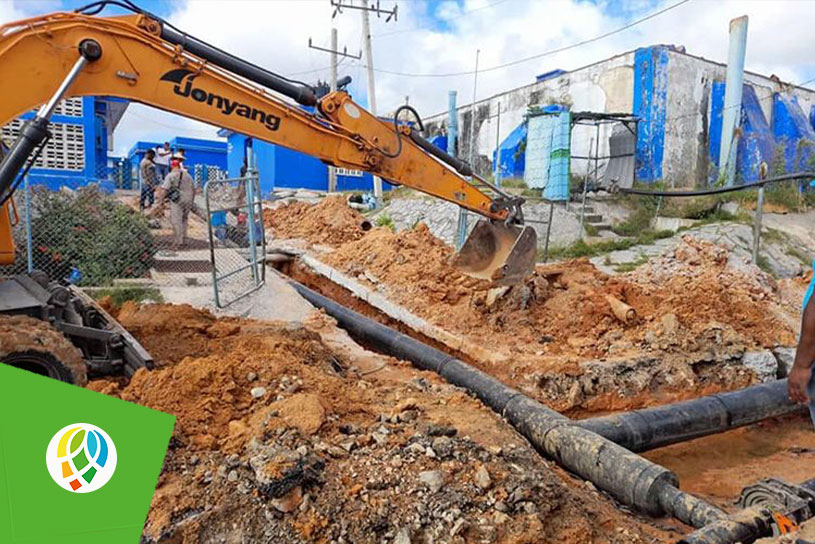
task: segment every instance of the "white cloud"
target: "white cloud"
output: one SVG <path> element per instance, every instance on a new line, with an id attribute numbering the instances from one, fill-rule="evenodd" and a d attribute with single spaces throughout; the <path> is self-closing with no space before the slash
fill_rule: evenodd
<path id="1" fill-rule="evenodd" d="M 452 0 L 436 5 L 436 21 L 428 20 L 426 3 L 418 0 L 399 0 L 399 21 L 386 23 L 383 18 L 371 17 L 371 26 L 374 37 L 374 64 L 377 69 L 415 73 L 434 73 L 472 71 L 477 48 L 481 51 L 479 64 L 482 69 L 591 38 L 672 3 L 677 0 L 628 2 L 623 8 L 611 2 L 512 0 Z M 684 45 L 689 53 L 724 62 L 727 57 L 729 19 L 745 14 L 750 15 L 746 68 L 797 82 L 815 76 L 810 57 L 811 23 L 815 18 L 815 2 L 773 0 L 737 1 L 694 0 L 633 28 L 597 42 L 501 70 L 479 73 L 478 94 L 480 99 L 533 81 L 536 75 L 557 68 L 574 69 L 641 46 L 662 43 Z M 175 4 L 169 19 L 182 30 L 273 71 L 311 82 L 328 77 L 328 54 L 307 48 L 309 36 L 316 45 L 327 46 L 332 23 L 338 27 L 340 47 L 347 46 L 349 53 L 358 53 L 361 43 L 360 11 L 347 9 L 332 21 L 329 0 L 272 1 L 234 0 L 227 2 L 191 0 Z M 391 111 L 408 97 L 424 116 L 445 110 L 448 90 L 458 90 L 460 105 L 472 100 L 473 75 L 438 78 L 411 78 L 377 72 L 377 100 L 380 112 Z M 132 106 L 116 133 L 117 153 L 139 139 L 160 139 L 174 134 L 204 137 L 215 131 L 211 127 L 163 112 Z M 339 75 L 351 75 L 355 80 L 350 92 L 364 101 L 366 77 L 359 61 L 344 60 Z M 0 1 L 0 21 L 18 17 L 26 4 Z M 382 7 L 391 7 L 395 0 L 381 0 Z M 444 19 L 443 30 L 438 30 L 438 19 Z"/>

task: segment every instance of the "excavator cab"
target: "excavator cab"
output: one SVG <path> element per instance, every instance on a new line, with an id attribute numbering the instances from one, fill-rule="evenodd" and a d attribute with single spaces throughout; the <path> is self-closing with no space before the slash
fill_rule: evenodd
<path id="1" fill-rule="evenodd" d="M 493 286 L 507 286 L 519 283 L 534 270 L 537 253 L 537 234 L 531 226 L 508 225 L 504 222 L 481 219 L 476 224 L 469 236 L 454 259 L 453 264 L 470 276 L 491 281 Z"/>

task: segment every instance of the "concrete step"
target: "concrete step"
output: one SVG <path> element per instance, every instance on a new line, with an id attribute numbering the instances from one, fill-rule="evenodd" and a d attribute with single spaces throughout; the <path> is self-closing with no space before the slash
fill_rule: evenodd
<path id="1" fill-rule="evenodd" d="M 591 223 L 592 227 L 598 231 L 610 231 L 612 227 L 612 225 L 608 223 Z"/>
<path id="2" fill-rule="evenodd" d="M 584 220 L 585 222 L 593 224 L 598 223 L 602 223 L 603 221 L 603 217 L 601 214 L 587 213 L 584 216 Z"/>
<path id="3" fill-rule="evenodd" d="M 579 214 L 581 211 L 581 206 L 578 204 L 572 204 L 567 208 L 570 212 Z M 593 206 L 589 206 L 588 205 L 584 208 L 585 214 L 592 214 L 596 211 Z"/>

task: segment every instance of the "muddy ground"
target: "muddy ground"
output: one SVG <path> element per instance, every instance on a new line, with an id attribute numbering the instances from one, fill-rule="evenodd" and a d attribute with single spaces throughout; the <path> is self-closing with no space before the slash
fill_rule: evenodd
<path id="1" fill-rule="evenodd" d="M 678 534 L 673 524 L 643 520 L 622 511 L 590 485 L 573 478 L 539 456 L 522 437 L 482 404 L 436 377 L 384 356 L 379 359 L 397 372 L 361 372 L 352 359 L 325 346 L 318 333 L 327 326 L 327 318 L 317 313 L 313 323 L 279 324 L 236 318 L 218 318 L 187 306 L 125 304 L 116 317 L 152 352 L 160 369 L 140 372 L 126 385 L 110 381 L 91 382 L 94 389 L 176 415 L 178 419 L 144 531 L 144 542 L 190 543 L 205 542 L 505 542 L 510 543 L 669 542 Z"/>

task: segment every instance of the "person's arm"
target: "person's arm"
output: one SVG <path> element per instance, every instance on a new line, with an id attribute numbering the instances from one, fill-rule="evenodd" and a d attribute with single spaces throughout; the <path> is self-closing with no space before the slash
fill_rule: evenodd
<path id="1" fill-rule="evenodd" d="M 788 389 L 791 400 L 804 404 L 808 402 L 807 387 L 812 375 L 812 368 L 815 361 L 815 295 L 808 302 L 803 314 L 800 338 L 793 367 L 788 378 Z"/>

